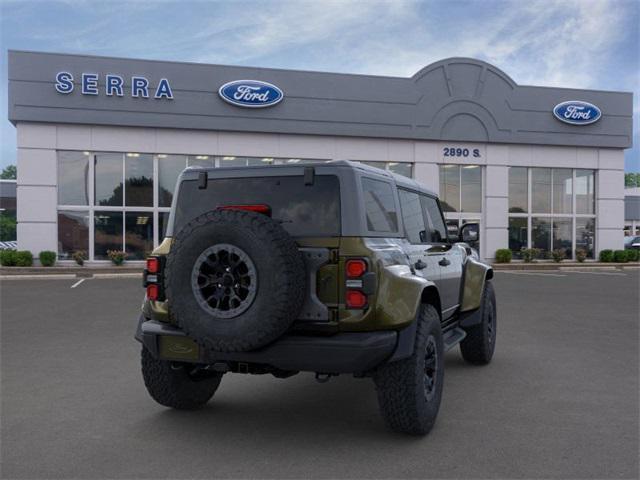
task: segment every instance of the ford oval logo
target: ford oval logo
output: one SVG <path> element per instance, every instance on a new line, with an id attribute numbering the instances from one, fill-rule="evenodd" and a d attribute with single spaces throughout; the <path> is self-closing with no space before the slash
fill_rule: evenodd
<path id="1" fill-rule="evenodd" d="M 590 103 L 582 101 L 567 101 L 559 104 L 554 107 L 553 112 L 556 118 L 565 123 L 576 125 L 585 125 L 593 123 L 599 120 L 602 114 L 600 109 L 596 106 Z"/>
<path id="2" fill-rule="evenodd" d="M 236 80 L 222 85 L 219 89 L 219 94 L 221 98 L 227 102 L 240 107 L 259 108 L 272 106 L 278 103 L 283 99 L 284 95 L 281 89 L 270 83 L 254 80 Z"/>

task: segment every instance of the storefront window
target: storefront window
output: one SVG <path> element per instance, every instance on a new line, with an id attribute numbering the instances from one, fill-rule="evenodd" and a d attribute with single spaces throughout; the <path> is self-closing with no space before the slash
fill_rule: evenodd
<path id="1" fill-rule="evenodd" d="M 410 163 L 388 162 L 388 170 L 397 174 L 402 175 L 409 178 L 412 178 L 413 165 Z"/>
<path id="2" fill-rule="evenodd" d="M 566 258 L 572 258 L 572 219 L 563 217 L 561 218 L 554 217 L 552 220 L 553 244 L 552 246 L 553 250 L 564 250 Z"/>
<path id="3" fill-rule="evenodd" d="M 528 210 L 528 170 L 524 167 L 509 167 L 509 213 L 526 213 Z"/>
<path id="4" fill-rule="evenodd" d="M 533 217 L 532 220 L 532 234 L 531 232 L 532 248 L 540 249 L 543 258 L 549 258 L 551 246 L 551 218 Z"/>
<path id="5" fill-rule="evenodd" d="M 89 166 L 90 152 L 68 151 L 70 152 L 60 151 L 58 155 L 58 204 L 63 205 L 89 205 Z"/>
<path id="6" fill-rule="evenodd" d="M 177 179 L 179 175 L 186 167 L 186 157 L 179 155 L 158 155 L 158 207 L 170 207 Z"/>
<path id="7" fill-rule="evenodd" d="M 165 237 L 169 219 L 170 212 L 158 212 L 158 226 L 159 242 L 161 242 Z"/>
<path id="8" fill-rule="evenodd" d="M 94 214 L 94 258 L 101 260 L 108 260 L 108 250 L 123 250 L 123 226 L 122 224 L 123 216 L 122 212 L 110 212 L 96 211 Z"/>
<path id="9" fill-rule="evenodd" d="M 460 167 L 457 165 L 441 165 L 439 170 L 440 194 L 440 200 L 442 208 L 445 212 L 456 212 L 460 210 Z"/>
<path id="10" fill-rule="evenodd" d="M 148 154 L 128 153 L 125 156 L 125 206 L 153 206 L 153 156 Z"/>
<path id="11" fill-rule="evenodd" d="M 553 169 L 552 173 L 553 177 L 553 213 L 559 214 L 564 213 L 572 213 L 573 209 L 572 206 L 573 192 L 572 183 L 573 171 L 570 169 Z"/>
<path id="12" fill-rule="evenodd" d="M 588 258 L 594 258 L 595 238 L 595 218 L 576 218 L 576 230 L 575 234 L 576 242 L 576 249 L 582 249 L 586 251 Z"/>
<path id="13" fill-rule="evenodd" d="M 551 169 L 545 168 L 531 168 L 532 183 L 532 202 L 531 211 L 534 213 L 551 213 Z"/>
<path id="14" fill-rule="evenodd" d="M 122 187 L 123 177 L 123 154 L 119 153 L 96 153 L 94 159 L 95 193 L 95 205 L 104 206 L 123 206 L 123 191 Z"/>
<path id="15" fill-rule="evenodd" d="M 595 176 L 593 170 L 575 170 L 576 182 L 575 186 L 576 204 L 576 213 L 581 214 L 595 214 L 595 188 L 594 190 Z"/>
<path id="16" fill-rule="evenodd" d="M 125 250 L 128 254 L 128 260 L 143 260 L 150 254 L 153 249 L 153 214 L 149 212 L 126 212 L 125 217 Z"/>
<path id="17" fill-rule="evenodd" d="M 58 211 L 58 212 L 57 220 L 58 222 L 58 255 L 60 259 L 71 259 L 74 252 L 84 251 L 86 256 L 89 251 L 89 211 Z"/>
<path id="18" fill-rule="evenodd" d="M 214 161 L 214 157 L 207 155 L 196 155 L 194 156 L 188 156 L 187 162 L 188 166 L 215 167 Z"/>
<path id="19" fill-rule="evenodd" d="M 527 248 L 528 240 L 528 228 L 527 224 L 528 222 L 527 218 L 519 217 L 509 218 L 509 248 L 513 253 L 514 258 L 521 258 L 521 251 L 523 248 Z"/>
<path id="20" fill-rule="evenodd" d="M 481 212 L 482 198 L 482 171 L 480 166 L 474 165 L 466 165 L 461 167 L 461 212 Z"/>

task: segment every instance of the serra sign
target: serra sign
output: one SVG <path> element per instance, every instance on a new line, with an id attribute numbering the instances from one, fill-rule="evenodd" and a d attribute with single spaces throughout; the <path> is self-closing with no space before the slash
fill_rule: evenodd
<path id="1" fill-rule="evenodd" d="M 161 78 L 154 90 L 150 88 L 150 82 L 146 77 L 140 76 L 132 76 L 130 86 L 130 96 L 136 98 L 149 98 L 151 92 L 154 99 L 173 99 L 173 94 L 169 81 L 165 78 Z M 123 77 L 113 74 L 106 74 L 104 82 L 104 93 L 108 96 L 124 96 L 125 84 Z M 82 73 L 80 80 L 80 87 L 82 95 L 99 95 L 99 75 L 94 73 Z M 75 88 L 74 77 L 70 72 L 63 71 L 56 74 L 55 90 L 62 94 L 69 94 L 73 92 Z"/>

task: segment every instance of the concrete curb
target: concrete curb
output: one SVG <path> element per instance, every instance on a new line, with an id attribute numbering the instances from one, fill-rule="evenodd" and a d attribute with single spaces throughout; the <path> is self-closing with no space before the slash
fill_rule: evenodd
<path id="1" fill-rule="evenodd" d="M 80 278 L 89 278 L 102 275 L 136 275 L 141 276 L 144 267 L 140 266 L 125 266 L 117 267 L 113 266 L 103 267 L 55 267 L 0 267 L 0 278 L 19 276 L 48 276 L 69 275 Z"/>
<path id="2" fill-rule="evenodd" d="M 636 262 L 624 263 L 613 263 L 591 262 L 580 263 L 578 262 L 565 262 L 557 263 L 553 262 L 535 263 L 529 263 L 519 262 L 517 263 L 504 263 L 491 265 L 495 271 L 508 270 L 512 271 L 517 270 L 537 271 L 552 270 L 568 270 L 572 269 L 591 270 L 604 270 L 631 269 L 640 268 L 640 263 Z"/>

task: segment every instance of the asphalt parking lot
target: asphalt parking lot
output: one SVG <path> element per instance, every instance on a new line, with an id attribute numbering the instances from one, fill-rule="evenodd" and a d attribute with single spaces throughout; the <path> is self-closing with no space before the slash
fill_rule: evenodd
<path id="1" fill-rule="evenodd" d="M 1 282 L 1 449 L 3 478 L 444 478 L 638 478 L 639 384 L 639 271 L 498 273 L 495 280 L 499 313 L 497 353 L 491 366 L 474 367 L 464 364 L 457 349 L 447 354 L 443 401 L 437 425 L 427 438 L 412 438 L 388 432 L 379 415 L 371 380 L 340 377 L 319 385 L 309 373 L 282 380 L 267 376 L 227 375 L 207 408 L 194 412 L 173 412 L 155 404 L 146 394 L 139 371 L 139 345 L 132 339 L 142 292 L 139 279 L 93 279 L 70 288 L 77 280 L 14 280 Z"/>

